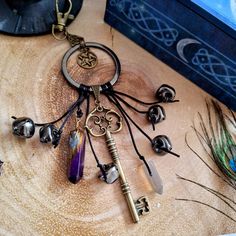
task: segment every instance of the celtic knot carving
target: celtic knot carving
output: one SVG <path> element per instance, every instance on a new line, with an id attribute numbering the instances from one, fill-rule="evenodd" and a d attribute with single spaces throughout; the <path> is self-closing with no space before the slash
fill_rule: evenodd
<path id="1" fill-rule="evenodd" d="M 172 46 L 176 40 L 178 36 L 178 31 L 175 29 L 171 27 L 164 21 L 143 8 L 138 5 L 135 1 L 129 0 L 111 0 L 110 3 L 111 6 L 115 6 L 120 12 L 122 12 L 125 17 L 130 20 L 138 26 L 138 28 L 148 33 L 153 37 L 158 40 L 162 42 L 167 46 Z"/>
<path id="2" fill-rule="evenodd" d="M 192 63 L 197 66 L 203 71 L 207 74 L 213 77 L 220 83 L 230 87 L 233 91 L 236 91 L 236 70 L 233 68 L 227 65 L 221 60 L 217 57 L 211 54 L 209 54 L 208 50 L 204 48 L 200 48 L 196 53 L 192 59 Z"/>
<path id="3" fill-rule="evenodd" d="M 158 15 L 152 13 L 152 11 L 148 11 L 148 4 L 145 4 L 145 1 L 121 0 L 109 0 L 110 6 L 115 7 L 122 15 L 122 16 L 131 21 L 135 25 L 134 30 L 136 28 L 143 32 L 148 36 L 154 38 L 169 47 L 176 43 L 179 33 L 175 26 L 169 25 L 168 21 L 164 19 Z M 228 64 L 223 60 L 220 57 L 216 56 L 218 54 L 217 50 L 214 54 L 208 52 L 207 48 L 202 48 L 197 51 L 192 59 L 191 67 L 193 70 L 193 66 L 197 66 L 199 72 L 204 72 L 208 77 L 213 79 L 220 84 L 226 86 L 235 92 L 236 90 L 236 69 Z M 196 43 L 200 44 L 199 41 L 194 39 L 190 42 L 182 39 L 182 51 L 185 46 L 191 43 Z M 183 54 L 181 59 L 188 63 L 188 62 L 185 58 Z M 177 51 L 180 57 L 181 54 Z"/>

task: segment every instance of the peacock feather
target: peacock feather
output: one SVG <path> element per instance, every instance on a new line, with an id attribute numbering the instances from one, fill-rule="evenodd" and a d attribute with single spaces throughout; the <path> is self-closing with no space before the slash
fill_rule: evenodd
<path id="1" fill-rule="evenodd" d="M 224 112 L 220 106 L 216 101 L 212 100 L 206 102 L 207 112 L 207 121 L 204 121 L 203 116 L 198 112 L 199 119 L 199 123 L 200 129 L 196 128 L 195 123 L 192 127 L 201 145 L 206 153 L 217 167 L 220 172 L 216 170 L 199 154 L 189 145 L 188 140 L 186 134 L 185 140 L 188 147 L 214 174 L 235 190 L 236 190 L 236 144 L 235 140 L 236 128 L 236 118 L 234 112 L 228 109 L 228 112 Z M 212 209 L 225 216 L 234 222 L 236 222 L 235 214 L 236 212 L 236 202 L 232 199 L 227 196 L 223 193 L 190 179 L 182 177 L 177 174 L 177 178 L 183 181 L 194 184 L 199 187 L 209 192 L 219 199 L 225 204 L 229 207 L 234 214 L 232 216 L 221 210 L 205 202 L 202 202 L 197 199 L 176 198 L 176 200 L 195 203 Z"/>
<path id="2" fill-rule="evenodd" d="M 231 119 L 228 114 L 225 114 L 220 106 L 216 101 L 212 100 L 210 103 L 206 102 L 207 107 L 208 119 L 208 124 L 204 121 L 202 115 L 199 113 L 201 133 L 194 127 L 194 129 L 201 143 L 206 145 L 209 149 L 210 153 L 208 153 L 212 160 L 214 161 L 218 168 L 229 181 L 232 185 L 236 185 L 236 144 L 235 140 L 233 136 L 233 131 L 236 131 L 235 115 Z M 229 128 L 231 124 L 232 132 Z M 230 113 L 234 114 L 231 110 Z"/>

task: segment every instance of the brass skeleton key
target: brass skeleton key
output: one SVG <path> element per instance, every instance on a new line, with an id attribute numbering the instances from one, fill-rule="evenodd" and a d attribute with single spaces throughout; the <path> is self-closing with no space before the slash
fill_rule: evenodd
<path id="1" fill-rule="evenodd" d="M 135 203 L 131 193 L 130 187 L 127 181 L 122 168 L 118 152 L 114 138 L 113 139 L 112 134 L 119 132 L 122 128 L 122 117 L 115 111 L 111 109 L 108 109 L 102 106 L 99 101 L 99 92 L 97 87 L 93 88 L 95 96 L 95 102 L 96 106 L 89 114 L 85 122 L 85 126 L 91 135 L 97 137 L 105 136 L 108 149 L 113 161 L 117 168 L 119 173 L 121 189 L 126 199 L 132 218 L 135 223 L 139 222 L 139 216 L 149 212 L 149 205 L 145 197 L 140 197 Z"/>
<path id="2" fill-rule="evenodd" d="M 106 134 L 106 141 L 109 152 L 110 153 L 114 163 L 116 166 L 118 170 L 120 179 L 120 183 L 122 191 L 126 199 L 132 218 L 135 223 L 139 221 L 139 217 L 131 192 L 130 187 L 127 181 L 125 176 L 121 165 L 119 156 L 115 141 L 114 140 L 110 131 L 107 131 Z"/>

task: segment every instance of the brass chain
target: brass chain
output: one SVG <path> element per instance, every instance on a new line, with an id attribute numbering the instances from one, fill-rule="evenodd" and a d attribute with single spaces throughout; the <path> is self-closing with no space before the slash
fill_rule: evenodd
<path id="1" fill-rule="evenodd" d="M 64 13 L 60 12 L 58 5 L 58 0 L 56 0 L 56 6 L 57 24 L 53 24 L 52 27 L 52 34 L 56 40 L 63 40 L 67 39 L 71 46 L 72 47 L 79 45 L 78 49 L 79 53 L 77 57 L 77 62 L 79 66 L 85 69 L 91 69 L 95 67 L 97 65 L 98 61 L 96 54 L 91 51 L 89 47 L 87 47 L 84 38 L 76 35 L 71 34 L 67 31 L 66 24 L 68 19 L 74 19 L 74 16 L 70 14 L 70 12 L 72 8 L 72 4 L 71 0 L 68 0 L 70 5 L 68 11 Z"/>

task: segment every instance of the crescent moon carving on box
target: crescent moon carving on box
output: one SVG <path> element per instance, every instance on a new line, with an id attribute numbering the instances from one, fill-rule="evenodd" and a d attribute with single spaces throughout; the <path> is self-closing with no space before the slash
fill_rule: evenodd
<path id="1" fill-rule="evenodd" d="M 183 38 L 185 39 L 181 39 L 177 44 L 176 49 L 178 54 L 181 59 L 187 63 L 188 63 L 188 61 L 185 56 L 184 53 L 184 51 L 185 47 L 191 44 L 200 44 L 202 43 L 197 40 L 190 38 Z"/>

